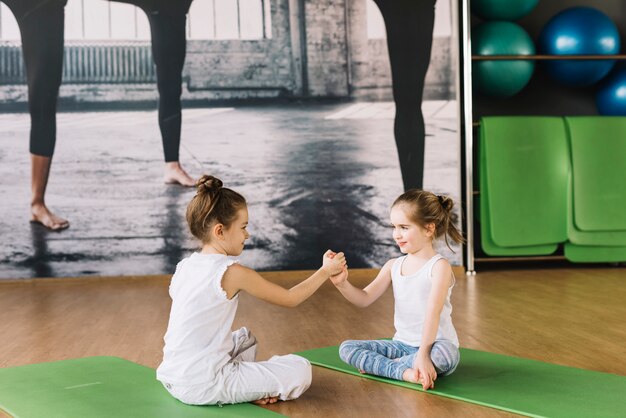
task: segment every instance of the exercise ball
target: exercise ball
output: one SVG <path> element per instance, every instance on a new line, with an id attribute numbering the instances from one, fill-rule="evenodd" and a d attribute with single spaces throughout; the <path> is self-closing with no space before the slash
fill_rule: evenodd
<path id="1" fill-rule="evenodd" d="M 562 11 L 549 20 L 541 32 L 538 42 L 538 48 L 542 54 L 557 55 L 597 55 L 618 54 L 620 50 L 620 42 L 619 33 L 615 25 L 608 16 L 596 9 L 588 7 L 574 7 Z M 558 61 L 545 61 L 546 72 L 559 83 L 572 86 L 588 86 L 597 82 L 607 75 L 615 64 L 614 60 L 579 61 L 569 60 L 562 60 Z"/>
<path id="2" fill-rule="evenodd" d="M 596 105 L 599 114 L 611 116 L 626 116 L 626 67 L 621 67 L 612 72 L 601 85 L 596 94 Z"/>
<path id="3" fill-rule="evenodd" d="M 512 21 L 520 19 L 532 11 L 536 6 L 539 0 L 471 0 L 471 10 L 473 14 L 484 20 L 501 20 Z"/>
<path id="4" fill-rule="evenodd" d="M 511 60 L 497 61 L 474 61 L 472 66 L 473 74 L 473 86 L 479 92 L 486 95 L 497 97 L 511 97 L 523 89 L 529 81 L 533 73 L 535 65 L 533 61 Z M 535 48 L 532 40 L 525 30 L 515 23 L 505 21 L 486 22 L 472 29 L 472 54 L 481 56 L 496 55 L 531 55 L 535 53 Z"/>

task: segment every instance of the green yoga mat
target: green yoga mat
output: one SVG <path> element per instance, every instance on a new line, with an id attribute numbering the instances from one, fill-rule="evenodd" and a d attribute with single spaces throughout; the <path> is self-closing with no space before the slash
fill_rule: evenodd
<path id="1" fill-rule="evenodd" d="M 492 215 L 490 211 L 490 193 L 487 181 L 488 164 L 486 162 L 485 150 L 486 148 L 484 132 L 481 128 L 480 145 L 480 159 L 481 163 L 479 167 L 480 191 L 480 204 L 478 209 L 480 213 L 481 243 L 482 248 L 485 253 L 492 256 L 519 256 L 546 255 L 554 253 L 558 249 L 558 244 L 551 244 L 528 246 L 513 246 L 508 247 L 496 244 L 492 236 Z"/>
<path id="2" fill-rule="evenodd" d="M 153 418 L 161 418 L 242 417 L 277 417 L 281 415 L 251 404 L 226 405 L 222 407 L 214 406 L 192 406 L 186 405 L 173 398 L 156 379 L 154 370 L 117 357 L 92 357 L 80 359 L 68 360 L 0 369 L 0 408 L 16 418 L 94 418 L 98 417 Z"/>
<path id="3" fill-rule="evenodd" d="M 574 220 L 577 229 L 583 231 L 626 231 L 626 143 L 626 117 L 593 116 L 595 117 L 565 117 L 570 139 L 573 176 Z"/>
<path id="4" fill-rule="evenodd" d="M 427 392 L 434 394 L 533 417 L 554 417 L 575 418 L 604 417 L 602 418 L 624 417 L 626 410 L 624 398 L 626 391 L 626 377 L 617 375 L 562 366 L 526 359 L 467 349 L 461 349 L 461 361 L 456 371 L 450 376 L 437 378 L 434 389 Z M 355 375 L 416 390 L 422 390 L 420 385 L 373 376 L 360 374 L 356 369 L 340 360 L 337 346 L 333 346 L 296 353 L 307 358 L 312 364 Z"/>
<path id="5" fill-rule="evenodd" d="M 487 192 L 489 197 L 482 204 L 490 222 L 491 239 L 499 247 L 525 247 L 560 243 L 567 240 L 567 184 L 570 167 L 568 143 L 563 119 L 558 117 L 486 117 L 481 119 L 481 160 L 481 197 Z"/>
<path id="6" fill-rule="evenodd" d="M 565 244 L 564 251 L 565 257 L 570 261 L 584 263 L 613 263 L 626 262 L 626 246 L 583 246 L 574 244 L 569 242 Z M 625 410 L 624 416 L 626 416 L 626 405 Z"/>
<path id="7" fill-rule="evenodd" d="M 586 248 L 590 246 L 595 247 L 626 247 L 626 231 L 582 231 L 577 228 L 574 220 L 573 195 L 571 180 L 568 189 L 568 238 L 570 242 L 576 246 L 583 246 L 572 250 L 570 247 L 570 255 L 574 258 L 569 261 L 582 261 L 586 262 L 586 256 L 581 251 L 582 247 Z M 602 252 L 597 249 L 595 250 L 592 249 L 592 252 L 588 255 L 596 261 L 602 261 Z M 584 259 L 579 259 L 578 255 L 582 255 Z"/>
<path id="8" fill-rule="evenodd" d="M 485 202 L 489 200 L 489 193 L 482 173 L 486 168 L 481 165 L 481 199 L 478 209 L 480 212 L 480 224 L 481 232 L 480 237 L 482 250 L 487 254 L 491 256 L 521 256 L 548 255 L 553 253 L 558 249 L 558 244 L 552 244 L 533 246 L 509 247 L 503 247 L 498 245 L 493 241 L 492 236 L 490 216 L 488 206 Z"/>
<path id="9" fill-rule="evenodd" d="M 489 199 L 487 188 L 482 188 L 481 197 L 482 199 L 480 207 L 481 221 L 480 225 L 481 231 L 481 246 L 484 252 L 491 256 L 523 256 L 546 255 L 552 254 L 557 250 L 558 246 L 557 244 L 551 244 L 532 246 L 510 247 L 503 247 L 496 244 L 493 240 L 491 234 L 491 229 L 487 205 L 483 203 Z"/>

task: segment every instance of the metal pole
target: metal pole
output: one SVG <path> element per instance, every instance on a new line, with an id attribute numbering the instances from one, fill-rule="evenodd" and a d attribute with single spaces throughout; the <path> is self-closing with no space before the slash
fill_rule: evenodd
<path id="1" fill-rule="evenodd" d="M 475 275 L 474 256 L 474 222 L 473 189 L 473 128 L 472 124 L 473 120 L 472 97 L 472 73 L 471 75 L 472 64 L 470 22 L 470 0 L 460 0 L 461 8 L 461 56 L 463 60 L 463 71 L 462 75 L 463 81 L 463 121 L 465 141 L 465 197 L 466 203 L 465 207 L 467 250 L 466 253 L 466 274 L 471 276 Z"/>

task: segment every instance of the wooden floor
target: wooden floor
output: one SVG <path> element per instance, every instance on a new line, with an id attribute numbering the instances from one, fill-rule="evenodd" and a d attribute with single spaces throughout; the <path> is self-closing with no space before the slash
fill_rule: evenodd
<path id="1" fill-rule="evenodd" d="M 453 318 L 462 346 L 605 372 L 626 375 L 626 268 L 572 268 L 484 272 L 470 278 L 460 275 L 453 293 Z M 155 368 L 161 360 L 162 339 L 167 323 L 170 302 L 167 292 L 169 277 L 148 277 L 93 279 L 50 279 L 0 283 L 0 367 L 99 355 L 117 356 Z M 390 290 L 370 308 L 360 309 L 347 303 L 331 284 L 327 284 L 309 300 L 295 309 L 279 308 L 254 299 L 245 294 L 241 296 L 235 327 L 247 325 L 260 341 L 260 359 L 311 348 L 337 344 L 346 339 L 362 339 L 392 336 L 393 302 Z M 292 417 L 501 417 L 514 415 L 496 410 L 375 382 L 357 377 L 314 367 L 313 385 L 299 400 L 275 404 L 268 408 Z M 264 273 L 268 279 L 287 286 L 305 277 L 307 272 Z M 351 281 L 364 284 L 374 275 L 371 269 L 351 272 Z"/>

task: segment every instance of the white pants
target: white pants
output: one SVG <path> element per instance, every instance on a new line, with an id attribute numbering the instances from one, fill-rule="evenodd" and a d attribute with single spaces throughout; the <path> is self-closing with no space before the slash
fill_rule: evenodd
<path id="1" fill-rule="evenodd" d="M 269 397 L 277 397 L 281 400 L 289 400 L 297 398 L 310 387 L 312 376 L 311 366 L 308 360 L 296 355 L 274 356 L 267 361 L 255 362 L 257 344 L 255 338 L 245 327 L 233 332 L 234 349 L 231 355 L 231 361 L 224 366 L 218 373 L 214 381 L 205 384 L 191 385 L 177 385 L 165 384 L 166 389 L 176 398 L 187 404 L 198 405 L 230 404 L 248 402 Z"/>

